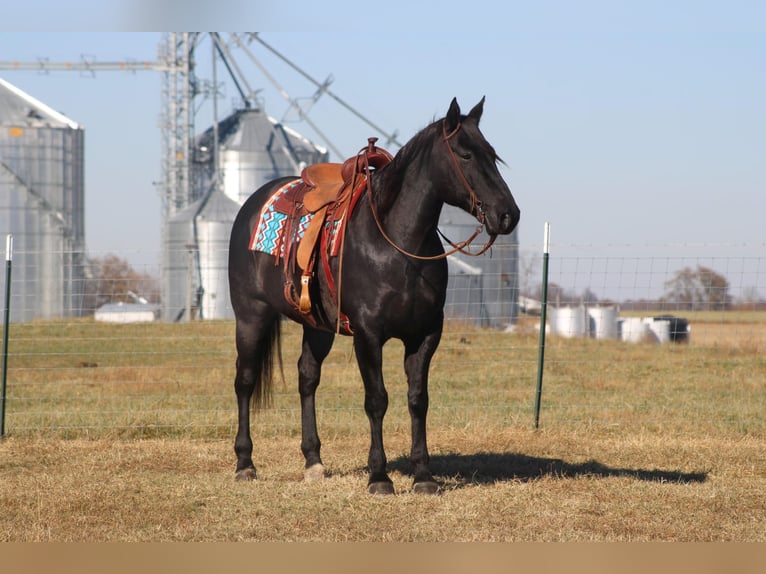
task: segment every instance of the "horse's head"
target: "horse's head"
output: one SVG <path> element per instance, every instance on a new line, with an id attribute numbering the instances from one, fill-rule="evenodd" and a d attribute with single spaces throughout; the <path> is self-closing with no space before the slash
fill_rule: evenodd
<path id="1" fill-rule="evenodd" d="M 446 116 L 441 123 L 441 142 L 448 167 L 443 172 L 446 180 L 442 188 L 445 193 L 444 200 L 448 203 L 462 208 L 475 216 L 484 226 L 489 235 L 507 234 L 513 231 L 520 219 L 520 211 L 506 183 L 503 179 L 497 167 L 498 156 L 479 129 L 479 122 L 483 111 L 484 97 L 467 115 L 462 115 L 457 100 L 453 99 Z"/>

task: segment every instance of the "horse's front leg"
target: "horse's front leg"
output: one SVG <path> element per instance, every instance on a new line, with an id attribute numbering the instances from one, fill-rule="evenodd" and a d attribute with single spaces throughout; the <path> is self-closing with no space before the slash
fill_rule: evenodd
<path id="1" fill-rule="evenodd" d="M 320 381 L 321 365 L 331 348 L 334 340 L 334 334 L 317 331 L 309 327 L 304 327 L 301 357 L 298 362 L 299 378 L 299 389 L 301 404 L 302 436 L 301 449 L 305 458 L 305 477 L 307 481 L 318 480 L 324 477 L 325 471 L 320 455 L 321 444 L 317 430 L 315 406 L 315 393 Z"/>
<path id="2" fill-rule="evenodd" d="M 412 440 L 410 457 L 414 476 L 413 488 L 414 492 L 428 494 L 436 494 L 439 490 L 439 486 L 432 476 L 429 466 L 429 458 L 426 431 L 426 420 L 429 403 L 428 390 L 428 376 L 431 359 L 437 348 L 441 338 L 442 326 L 441 321 L 436 329 L 422 338 L 405 342 L 405 354 L 404 365 L 408 380 L 408 407 L 411 420 L 411 432 Z"/>
<path id="3" fill-rule="evenodd" d="M 382 373 L 382 342 L 374 337 L 357 330 L 354 335 L 354 349 L 365 389 L 365 410 L 369 420 L 371 433 L 371 443 L 368 460 L 369 473 L 368 492 L 372 494 L 394 494 L 393 484 L 386 472 L 386 466 L 387 462 L 383 442 L 383 421 L 388 405 L 388 396 L 384 384 Z"/>

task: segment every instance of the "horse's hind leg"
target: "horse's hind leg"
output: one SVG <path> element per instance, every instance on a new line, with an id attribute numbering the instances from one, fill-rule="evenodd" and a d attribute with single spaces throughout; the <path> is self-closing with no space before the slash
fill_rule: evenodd
<path id="1" fill-rule="evenodd" d="M 305 480 L 310 481 L 324 478 L 324 467 L 321 460 L 320 453 L 321 444 L 317 430 L 315 404 L 315 393 L 320 381 L 321 365 L 331 348 L 334 340 L 334 334 L 318 331 L 309 327 L 304 327 L 302 346 L 302 351 L 298 362 L 299 376 L 299 389 L 301 405 L 302 436 L 301 449 L 305 458 Z"/>
<path id="2" fill-rule="evenodd" d="M 238 425 L 234 448 L 237 458 L 235 479 L 240 480 L 252 480 L 256 478 L 256 470 L 252 460 L 252 451 L 253 445 L 250 433 L 250 417 L 251 403 L 254 393 L 256 406 L 267 397 L 270 389 L 273 352 L 278 345 L 279 329 L 279 316 L 265 304 L 260 304 L 257 309 L 253 309 L 246 320 L 237 317 L 236 326 L 236 338 L 237 356 L 235 386 L 238 408 Z"/>

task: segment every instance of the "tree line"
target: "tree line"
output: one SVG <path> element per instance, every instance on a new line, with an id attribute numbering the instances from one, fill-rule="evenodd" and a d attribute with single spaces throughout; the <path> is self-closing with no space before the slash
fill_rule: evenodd
<path id="1" fill-rule="evenodd" d="M 735 301 L 730 292 L 730 283 L 725 276 L 710 268 L 699 265 L 695 268 L 685 267 L 675 272 L 671 278 L 665 282 L 663 295 L 656 299 L 646 299 L 615 301 L 607 299 L 602 299 L 589 288 L 580 293 L 573 292 L 555 283 L 548 283 L 548 301 L 556 306 L 589 305 L 619 305 L 624 310 L 637 310 L 656 309 L 682 311 L 764 310 L 766 310 L 766 299 L 760 296 L 755 287 L 745 289 L 739 299 Z M 542 287 L 538 287 L 530 292 L 521 294 L 540 300 Z"/>
<path id="2" fill-rule="evenodd" d="M 660 298 L 652 300 L 647 299 L 616 301 L 601 298 L 589 288 L 581 293 L 574 293 L 553 282 L 548 285 L 548 301 L 558 306 L 574 305 L 617 304 L 625 310 L 663 309 L 681 311 L 718 311 L 739 309 L 744 310 L 766 310 L 766 299 L 762 298 L 754 287 L 745 290 L 736 302 L 730 294 L 730 284 L 725 276 L 707 267 L 699 265 L 695 268 L 685 267 L 677 271 L 664 285 L 665 292 Z M 136 271 L 129 262 L 114 255 L 107 255 L 99 258 L 90 258 L 87 265 L 83 308 L 91 313 L 106 303 L 160 302 L 160 289 L 159 280 L 149 274 Z M 522 289 L 522 295 L 541 300 L 541 285 L 531 290 Z"/>

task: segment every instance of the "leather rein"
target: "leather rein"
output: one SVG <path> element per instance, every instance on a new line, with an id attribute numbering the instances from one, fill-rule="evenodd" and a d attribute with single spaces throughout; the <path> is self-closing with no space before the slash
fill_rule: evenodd
<path id="1" fill-rule="evenodd" d="M 454 168 L 458 175 L 464 187 L 468 191 L 471 202 L 471 208 L 470 213 L 478 219 L 479 225 L 470 237 L 458 243 L 454 243 L 450 240 L 437 228 L 439 235 L 452 246 L 451 250 L 438 255 L 430 256 L 423 256 L 411 253 L 398 246 L 388 235 L 383 228 L 375 204 L 372 191 L 372 182 L 369 161 L 365 161 L 365 167 L 369 196 L 370 208 L 377 226 L 381 234 L 391 246 L 404 255 L 413 259 L 427 261 L 440 260 L 458 252 L 470 256 L 479 256 L 486 252 L 494 243 L 496 236 L 491 234 L 489 241 L 476 253 L 466 250 L 482 231 L 484 227 L 485 217 L 481 202 L 462 171 L 449 141 L 460 129 L 462 124 L 458 123 L 455 129 L 448 134 L 446 130 L 446 121 L 442 121 L 442 135 Z M 363 155 L 367 156 L 367 148 Z"/>

